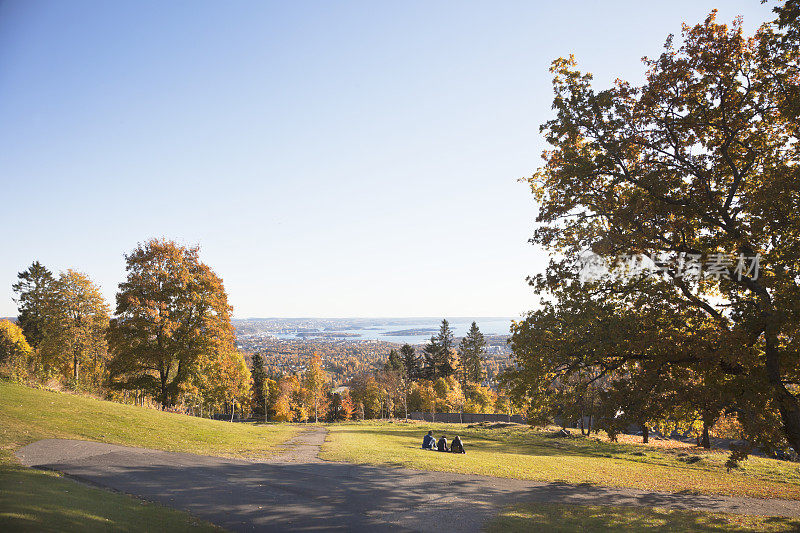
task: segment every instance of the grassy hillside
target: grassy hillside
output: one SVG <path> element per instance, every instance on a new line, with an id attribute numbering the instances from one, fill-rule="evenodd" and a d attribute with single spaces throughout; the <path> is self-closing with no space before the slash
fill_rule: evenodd
<path id="1" fill-rule="evenodd" d="M 276 453 L 276 446 L 299 432 L 295 426 L 234 424 L 167 413 L 72 395 L 40 390 L 0 381 L 0 530 L 41 530 L 78 531 L 110 529 L 127 531 L 156 530 L 174 531 L 214 529 L 210 524 L 195 519 L 187 514 L 125 496 L 89 487 L 61 477 L 54 473 L 43 472 L 21 467 L 13 455 L 14 450 L 42 438 L 70 438 L 219 456 L 264 458 Z"/>
<path id="2" fill-rule="evenodd" d="M 432 470 L 554 482 L 582 483 L 673 492 L 684 491 L 724 495 L 795 499 L 800 498 L 800 464 L 754 457 L 745 462 L 742 468 L 729 472 L 722 466 L 728 454 L 720 451 L 703 451 L 693 447 L 672 449 L 620 443 L 600 442 L 593 438 L 553 439 L 544 432 L 521 426 L 502 428 L 467 427 L 455 424 L 432 424 L 420 422 L 355 422 L 329 426 L 330 434 L 321 454 L 324 459 L 359 463 L 382 464 Z M 431 428 L 437 438 L 444 433 L 450 441 L 455 434 L 460 435 L 466 446 L 467 455 L 436 453 L 420 449 L 422 437 Z"/>
<path id="3" fill-rule="evenodd" d="M 283 424 L 257 425 L 215 421 L 78 396 L 30 388 L 6 382 L 0 382 L 0 441 L 5 446 L 18 447 L 43 438 L 69 438 L 210 455 L 262 458 L 274 454 L 277 445 L 294 436 L 299 430 L 294 426 Z"/>

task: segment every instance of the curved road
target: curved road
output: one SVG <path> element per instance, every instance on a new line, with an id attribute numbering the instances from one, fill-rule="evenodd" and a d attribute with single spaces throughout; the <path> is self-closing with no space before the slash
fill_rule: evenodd
<path id="1" fill-rule="evenodd" d="M 519 480 L 321 461 L 316 455 L 327 434 L 324 428 L 315 427 L 285 443 L 283 453 L 266 463 L 161 451 L 74 440 L 42 440 L 20 449 L 16 455 L 24 465 L 59 471 L 77 479 L 184 510 L 233 531 L 429 531 L 456 526 L 462 532 L 476 531 L 504 505 L 520 501 L 653 506 L 711 511 L 782 516 L 800 516 L 800 502 L 651 492 L 647 491 Z"/>

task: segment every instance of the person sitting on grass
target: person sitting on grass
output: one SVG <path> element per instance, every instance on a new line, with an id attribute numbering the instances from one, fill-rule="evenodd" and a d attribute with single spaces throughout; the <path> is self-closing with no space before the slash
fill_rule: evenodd
<path id="1" fill-rule="evenodd" d="M 427 435 L 423 438 L 422 448 L 430 450 L 436 450 L 436 440 L 433 436 L 430 430 Z"/>
<path id="2" fill-rule="evenodd" d="M 448 452 L 449 450 L 446 437 L 443 434 L 438 442 L 437 447 L 438 451 L 443 452 Z"/>
<path id="3" fill-rule="evenodd" d="M 459 436 L 455 436 L 452 442 L 450 450 L 453 453 L 459 453 L 464 454 L 465 452 L 462 442 Z"/>

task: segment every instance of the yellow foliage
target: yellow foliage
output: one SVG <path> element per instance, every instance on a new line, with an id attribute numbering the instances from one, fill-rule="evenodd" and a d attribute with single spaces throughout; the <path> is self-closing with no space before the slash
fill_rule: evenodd
<path id="1" fill-rule="evenodd" d="M 0 364 L 10 377 L 17 381 L 22 381 L 27 377 L 32 350 L 24 336 L 20 327 L 8 320 L 2 320 L 0 323 Z"/>

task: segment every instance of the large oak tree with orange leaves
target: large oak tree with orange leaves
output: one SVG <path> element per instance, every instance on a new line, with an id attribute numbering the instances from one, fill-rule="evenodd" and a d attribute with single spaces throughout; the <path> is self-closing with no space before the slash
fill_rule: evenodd
<path id="1" fill-rule="evenodd" d="M 770 413 L 784 439 L 800 452 L 800 192 L 800 37 L 798 29 L 799 2 L 792 0 L 776 6 L 777 20 L 762 26 L 751 38 L 743 35 L 741 19 L 728 26 L 718 23 L 713 12 L 701 25 L 684 26 L 679 45 L 670 38 L 661 56 L 645 60 L 647 80 L 638 86 L 620 80 L 605 90 L 594 90 L 591 75 L 580 71 L 573 57 L 558 59 L 552 64 L 555 117 L 541 127 L 551 148 L 544 153 L 545 163 L 529 181 L 540 208 L 533 242 L 553 252 L 550 272 L 531 281 L 549 303 L 517 325 L 514 337 L 517 391 L 531 393 L 537 376 L 566 375 L 591 368 L 619 383 L 646 375 L 678 382 L 658 389 L 659 398 L 672 402 L 714 388 L 707 401 L 736 410 L 752 434 L 763 430 Z M 692 280 L 667 267 L 657 279 L 576 283 L 576 257 L 590 250 L 608 259 L 623 254 L 742 254 L 749 257 L 761 254 L 761 273 L 738 275 L 731 266 L 723 275 Z M 680 394 L 680 381 L 692 384 Z M 756 416 L 759 405 L 768 415 Z M 716 393 L 726 395 L 721 404 Z"/>
<path id="2" fill-rule="evenodd" d="M 204 365 L 203 360 L 224 358 L 236 352 L 234 332 L 231 322 L 231 310 L 221 278 L 199 259 L 199 248 L 183 247 L 171 241 L 153 239 L 141 245 L 126 256 L 127 279 L 118 286 L 115 317 L 110 324 L 108 339 L 113 358 L 109 366 L 112 386 L 143 391 L 156 397 L 163 407 L 174 406 L 183 385 Z M 249 390 L 249 372 L 243 372 Z M 232 361 L 233 365 L 243 366 L 243 362 Z"/>

